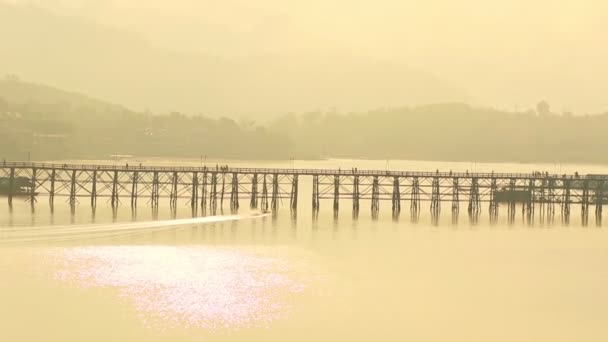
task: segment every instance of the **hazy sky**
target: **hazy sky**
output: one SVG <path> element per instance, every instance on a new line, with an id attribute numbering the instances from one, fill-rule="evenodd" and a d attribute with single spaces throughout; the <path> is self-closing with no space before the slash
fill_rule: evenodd
<path id="1" fill-rule="evenodd" d="M 571 110 L 579 112 L 608 110 L 605 81 L 608 77 L 608 2 L 601 0 L 516 0 L 502 1 L 480 0 L 430 0 L 422 1 L 400 0 L 305 0 L 225 0 L 219 1 L 197 0 L 21 0 L 137 32 L 156 45 L 176 50 L 191 51 L 224 56 L 243 56 L 271 54 L 290 56 L 334 52 L 353 54 L 424 70 L 469 94 L 477 103 L 509 109 L 531 107 L 541 99 L 547 99 L 556 111 Z"/>

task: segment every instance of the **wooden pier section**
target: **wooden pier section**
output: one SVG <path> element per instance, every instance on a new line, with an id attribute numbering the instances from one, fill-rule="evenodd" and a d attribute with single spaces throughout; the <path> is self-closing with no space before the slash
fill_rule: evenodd
<path id="1" fill-rule="evenodd" d="M 15 197 L 23 196 L 34 205 L 43 196 L 53 208 L 56 198 L 63 198 L 72 208 L 85 203 L 95 209 L 99 200 L 104 199 L 114 208 L 127 203 L 134 209 L 143 205 L 148 206 L 154 211 L 167 203 L 173 211 L 183 201 L 192 209 L 193 215 L 214 215 L 225 207 L 236 213 L 243 204 L 262 211 L 276 212 L 284 206 L 294 213 L 298 211 L 300 183 L 305 181 L 311 188 L 311 203 L 314 216 L 325 204 L 337 214 L 346 200 L 350 202 L 353 217 L 357 217 L 364 201 L 368 204 L 372 217 L 377 218 L 382 202 L 389 202 L 394 219 L 407 209 L 412 220 L 416 221 L 424 207 L 428 207 L 434 223 L 439 218 L 442 210 L 450 210 L 453 222 L 457 222 L 460 212 L 465 212 L 473 223 L 486 210 L 491 222 L 498 220 L 499 208 L 506 210 L 509 223 L 513 223 L 518 211 L 530 223 L 538 216 L 542 222 L 552 223 L 557 213 L 565 224 L 569 223 L 573 206 L 579 209 L 583 225 L 588 225 L 589 210 L 594 210 L 596 223 L 601 224 L 603 205 L 608 203 L 608 175 L 562 175 L 534 173 L 476 173 L 430 172 L 342 169 L 251 168 L 177 167 L 110 165 L 89 165 L 11 162 L 0 164 L 0 180 L 10 207 Z"/>

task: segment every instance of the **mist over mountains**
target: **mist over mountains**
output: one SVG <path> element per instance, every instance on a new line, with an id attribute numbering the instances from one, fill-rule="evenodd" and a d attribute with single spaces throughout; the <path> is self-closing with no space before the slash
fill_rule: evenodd
<path id="1" fill-rule="evenodd" d="M 429 1 L 442 7 L 438 12 L 426 3 L 417 7 L 408 1 L 381 0 L 376 7 L 366 2 L 351 6 L 341 0 L 331 4 L 317 0 L 285 7 L 280 1 L 266 0 L 254 3 L 238 0 L 216 3 L 192 0 L 150 1 L 144 3 L 91 0 L 37 1 L 0 1 L 0 74 L 11 75 L 0 81 L 0 153 L 3 158 L 18 159 L 104 158 L 112 154 L 130 154 L 139 156 L 271 159 L 340 157 L 345 158 L 391 158 L 480 161 L 608 162 L 608 113 L 604 82 L 608 77 L 608 45 L 599 43 L 608 26 L 595 12 L 575 4 L 546 7 L 514 0 L 509 6 L 474 4 L 474 0 L 464 0 L 458 7 L 439 0 Z M 500 21 L 502 11 L 517 13 L 518 23 Z M 407 9 L 425 13 L 423 20 Z"/>
<path id="2" fill-rule="evenodd" d="M 123 1 L 103 0 L 0 0 L 6 17 L 0 22 L 3 41 L 0 73 L 15 73 L 28 80 L 80 91 L 141 110 L 168 111 L 254 117 L 335 108 L 341 111 L 353 111 L 454 101 L 509 111 L 527 110 L 543 99 L 552 104 L 556 112 L 595 113 L 608 111 L 604 80 L 608 78 L 607 2 L 588 0 L 554 2 L 549 0 L 526 1 L 432 0 L 423 2 L 411 0 L 366 0 L 354 2 L 348 0 L 292 2 L 277 0 L 246 1 L 174 0 Z M 48 54 L 45 63 L 35 63 L 31 59 Z"/>
<path id="3" fill-rule="evenodd" d="M 0 44 L 1 71 L 19 75 L 23 78 L 95 95 L 140 110 L 148 109 L 159 112 L 178 111 L 192 114 L 225 115 L 236 117 L 269 117 L 285 113 L 333 108 L 345 110 L 361 110 L 383 106 L 427 103 L 441 101 L 465 101 L 467 96 L 427 73 L 398 65 L 334 52 L 289 56 L 274 54 L 227 58 L 188 52 L 177 52 L 154 46 L 141 36 L 122 30 L 109 28 L 77 17 L 62 15 L 29 6 L 12 6 L 0 3 Z"/>

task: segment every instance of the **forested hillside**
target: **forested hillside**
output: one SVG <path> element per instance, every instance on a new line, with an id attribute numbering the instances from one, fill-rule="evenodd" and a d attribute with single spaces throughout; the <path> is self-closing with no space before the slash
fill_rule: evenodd
<path id="1" fill-rule="evenodd" d="M 286 114 L 271 122 L 237 121 L 230 118 L 216 118 L 178 113 L 155 114 L 136 112 L 121 106 L 45 86 L 26 83 L 10 77 L 0 83 L 0 156 L 9 159 L 46 159 L 69 158 L 105 158 L 113 154 L 125 154 L 143 157 L 184 157 L 197 158 L 202 155 L 219 158 L 261 159 L 316 158 L 332 157 L 347 158 L 482 161 L 545 162 L 608 162 L 608 114 L 580 116 L 552 113 L 547 103 L 541 103 L 537 110 L 513 113 L 455 103 L 375 110 L 363 113 L 316 112 L 300 114 Z"/>

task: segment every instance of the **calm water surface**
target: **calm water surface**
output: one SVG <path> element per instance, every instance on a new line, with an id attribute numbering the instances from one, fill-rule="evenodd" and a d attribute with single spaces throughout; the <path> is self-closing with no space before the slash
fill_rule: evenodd
<path id="1" fill-rule="evenodd" d="M 608 227 L 582 227 L 574 209 L 570 225 L 524 225 L 520 216 L 513 227 L 506 224 L 506 208 L 501 208 L 499 224 L 489 225 L 485 209 L 478 224 L 471 226 L 464 214 L 457 225 L 453 225 L 447 209 L 436 227 L 424 214 L 416 225 L 410 222 L 407 210 L 397 222 L 390 216 L 390 203 L 383 203 L 379 221 L 372 220 L 364 202 L 358 221 L 352 218 L 348 202 L 336 220 L 328 202 L 323 202 L 318 221 L 311 217 L 309 187 L 303 183 L 297 219 L 284 210 L 275 217 L 253 215 L 244 209 L 236 216 L 193 219 L 188 205 L 182 203 L 175 222 L 167 209 L 155 222 L 148 207 L 142 204 L 136 214 L 125 205 L 115 213 L 101 202 L 94 216 L 85 202 L 72 214 L 68 206 L 57 201 L 53 214 L 43 198 L 33 211 L 28 203 L 17 201 L 10 212 L 5 198 L 0 198 L 0 341 L 252 341 L 316 340 L 511 341 L 608 341 Z M 546 170 L 550 172 L 608 173 L 608 167 L 583 165 L 541 165 L 332 160 L 315 162 L 274 162 L 254 164 L 276 167 L 326 167 L 390 169 L 519 172 Z M 149 164 L 195 164 L 200 161 L 155 161 Z M 235 166 L 252 166 L 246 162 L 218 161 Z"/>

